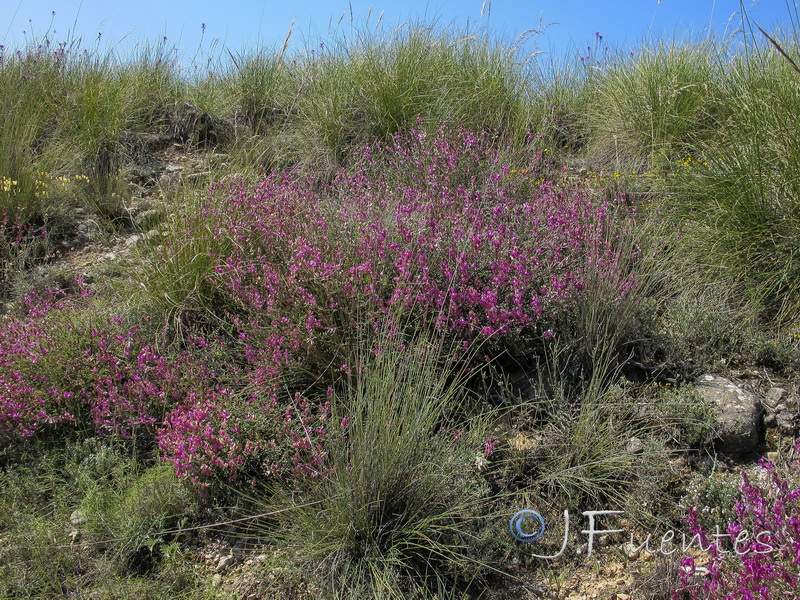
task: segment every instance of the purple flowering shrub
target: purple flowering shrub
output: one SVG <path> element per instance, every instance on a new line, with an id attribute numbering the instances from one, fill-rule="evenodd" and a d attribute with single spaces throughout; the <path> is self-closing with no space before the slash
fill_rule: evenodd
<path id="1" fill-rule="evenodd" d="M 800 439 L 794 445 L 795 459 L 788 468 L 782 469 L 763 459 L 755 482 L 744 472 L 740 489 L 741 494 L 736 506 L 736 520 L 728 524 L 727 531 L 719 538 L 707 531 L 699 524 L 697 510 L 692 510 L 688 518 L 691 533 L 709 553 L 709 561 L 702 576 L 693 557 L 683 558 L 679 589 L 673 592 L 672 599 L 711 600 L 768 600 L 795 597 L 800 586 L 800 480 L 797 475 L 800 464 Z"/>
<path id="2" fill-rule="evenodd" d="M 218 479 L 233 481 L 243 475 L 293 478 L 318 477 L 326 472 L 324 443 L 328 432 L 329 402 L 315 403 L 297 394 L 281 402 L 275 394 L 266 401 L 256 401 L 256 395 L 244 396 L 247 387 L 233 364 L 214 364 L 225 350 L 223 342 L 188 336 L 183 351 L 176 355 L 162 354 L 148 343 L 140 327 L 124 327 L 120 318 L 110 318 L 102 328 L 80 319 L 82 304 L 92 299 L 86 288 L 71 296 L 61 291 L 27 295 L 18 314 L 7 315 L 0 330 L 0 440 L 5 446 L 21 442 L 35 435 L 61 437 L 70 431 L 156 443 L 163 458 L 175 465 L 178 476 L 187 477 L 203 488 Z M 338 432 L 345 430 L 343 424 L 336 426 Z"/>
<path id="3" fill-rule="evenodd" d="M 72 385 L 83 370 L 80 353 L 77 349 L 81 337 L 69 320 L 59 318 L 69 309 L 70 302 L 63 292 L 48 292 L 41 294 L 31 294 L 23 299 L 18 313 L 6 316 L 0 329 L 0 438 L 6 443 L 15 437 L 28 438 L 45 426 L 66 422 L 75 423 L 81 420 L 81 401 Z M 87 331 L 84 339 L 90 337 Z"/>
<path id="4" fill-rule="evenodd" d="M 215 236 L 230 239 L 230 254 L 217 257 L 213 275 L 237 308 L 233 316 L 254 385 L 268 389 L 289 366 L 303 362 L 313 371 L 329 367 L 346 372 L 353 368 L 351 354 L 357 332 L 381 330 L 398 334 L 407 327 L 432 329 L 468 341 L 478 338 L 498 339 L 525 331 L 534 340 L 549 337 L 560 313 L 585 292 L 590 282 L 600 276 L 617 300 L 624 299 L 634 284 L 617 241 L 629 233 L 630 220 L 623 203 L 600 200 L 585 183 L 567 177 L 545 181 L 541 155 L 526 169 L 509 169 L 491 136 L 442 128 L 434 135 L 414 130 L 388 144 L 365 148 L 356 168 L 341 172 L 330 186 L 290 171 L 270 174 L 252 188 L 237 182 L 215 188 L 214 198 L 203 211 L 204 227 L 210 223 Z"/>
<path id="5" fill-rule="evenodd" d="M 149 344 L 140 327 L 124 327 L 120 318 L 110 318 L 102 328 L 78 318 L 83 304 L 91 299 L 88 290 L 80 288 L 79 293 L 71 296 L 61 291 L 26 296 L 18 314 L 7 316 L 0 331 L 0 439 L 5 444 L 13 444 L 50 431 L 55 438 L 71 430 L 126 439 L 144 439 L 157 444 L 164 459 L 174 463 L 177 473 L 206 488 L 213 479 L 236 480 L 243 468 L 249 475 L 316 477 L 324 472 L 324 447 L 329 409 L 328 403 L 316 404 L 298 395 L 280 403 L 275 394 L 266 402 L 257 402 L 254 396 L 243 401 L 245 386 L 235 366 L 222 364 L 225 374 L 214 369 L 214 358 L 226 350 L 222 342 L 189 336 L 183 351 L 176 355 L 163 354 Z"/>
<path id="6" fill-rule="evenodd" d="M 166 415 L 157 435 L 158 444 L 165 460 L 169 460 L 176 468 L 176 474 L 180 477 L 190 477 L 196 482 L 221 474 L 229 481 L 235 480 L 239 469 L 244 461 L 244 453 L 240 443 L 235 439 L 239 431 L 239 424 L 226 409 L 227 401 L 227 389 L 206 391 L 202 393 L 190 392 L 184 400 Z"/>
<path id="7" fill-rule="evenodd" d="M 273 397 L 267 406 L 247 420 L 244 427 L 250 438 L 257 440 L 250 442 L 257 453 L 261 473 L 284 480 L 316 479 L 327 474 L 330 466 L 327 461 L 327 444 L 332 435 L 341 436 L 346 434 L 347 418 L 338 423 L 331 420 L 330 394 L 323 402 L 314 402 L 296 392 L 293 396 L 284 398 Z"/>
<path id="8" fill-rule="evenodd" d="M 328 437 L 330 406 L 328 402 L 315 403 L 298 394 L 282 402 L 275 395 L 268 402 L 259 403 L 252 399 L 242 403 L 230 390 L 220 389 L 213 393 L 190 393 L 183 402 L 167 414 L 157 434 L 157 441 L 163 458 L 173 463 L 179 476 L 187 477 L 202 488 L 209 488 L 218 479 L 230 482 L 245 480 L 249 477 L 282 479 L 288 482 L 323 476 L 328 472 L 325 444 Z M 347 426 L 345 422 L 336 425 L 337 431 L 343 432 Z"/>
<path id="9" fill-rule="evenodd" d="M 472 342 L 489 339 L 500 345 L 523 336 L 541 346 L 567 324 L 569 307 L 591 290 L 604 289 L 604 302 L 626 302 L 635 283 L 625 253 L 633 222 L 624 202 L 605 200 L 586 183 L 553 170 L 542 155 L 520 154 L 499 146 L 493 136 L 443 127 L 431 135 L 418 130 L 362 150 L 354 166 L 327 183 L 291 170 L 269 174 L 251 188 L 239 181 L 216 186 L 204 207 L 163 245 L 159 263 L 181 264 L 182 241 L 204 236 L 225 242 L 211 245 L 199 265 L 191 252 L 192 278 L 214 298 L 215 320 L 224 322 L 220 339 L 200 337 L 203 319 L 188 319 L 181 345 L 167 349 L 150 328 L 126 327 L 120 318 L 89 318 L 89 293 L 79 285 L 77 294 L 54 293 L 28 297 L 20 314 L 8 316 L 0 335 L 0 439 L 17 442 L 49 429 L 57 434 L 68 429 L 139 440 L 154 447 L 184 476 L 207 488 L 216 478 L 233 482 L 264 476 L 292 479 L 317 478 L 328 472 L 326 443 L 346 433 L 346 422 L 331 423 L 328 386 L 340 386 L 363 367 L 357 353 L 366 347 L 379 355 L 378 341 L 427 330 L 452 340 L 448 347 L 463 350 Z M 299 380 L 310 393 L 295 394 Z"/>
<path id="10" fill-rule="evenodd" d="M 30 295 L 24 298 L 19 313 L 7 316 L 0 331 L 0 436 L 6 438 L 29 437 L 47 426 L 69 424 L 74 428 L 127 439 L 136 434 L 150 431 L 163 417 L 165 410 L 181 398 L 188 383 L 188 356 L 171 359 L 153 348 L 139 327 L 125 328 L 119 318 L 110 318 L 100 326 L 80 317 L 90 294 L 84 287 L 77 294 L 69 295 L 62 291 Z"/>

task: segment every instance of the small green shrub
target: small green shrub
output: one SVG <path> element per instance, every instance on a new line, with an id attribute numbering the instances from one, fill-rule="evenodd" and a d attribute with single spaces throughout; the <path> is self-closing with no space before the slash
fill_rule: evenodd
<path id="1" fill-rule="evenodd" d="M 174 537 L 176 533 L 163 533 L 179 527 L 194 510 L 193 494 L 185 484 L 176 477 L 174 469 L 166 465 L 159 465 L 146 470 L 139 475 L 123 481 L 117 490 L 112 490 L 107 486 L 98 486 L 83 499 L 80 509 L 86 521 L 86 538 L 104 549 L 112 558 L 121 573 L 144 573 L 154 570 L 158 562 L 160 551 L 165 543 Z"/>
<path id="2" fill-rule="evenodd" d="M 715 408 L 689 385 L 676 387 L 668 387 L 657 390 L 654 397 L 640 402 L 638 406 L 639 416 L 653 429 L 654 433 L 669 441 L 673 447 L 683 449 L 699 449 L 707 446 L 718 436 L 714 426 L 715 418 Z"/>
<path id="3" fill-rule="evenodd" d="M 739 360 L 747 349 L 747 340 L 752 327 L 747 313 L 736 300 L 734 291 L 710 285 L 693 291 L 689 286 L 679 295 L 667 302 L 659 322 L 661 337 L 656 342 L 659 362 L 665 363 L 689 379 L 693 379 L 703 370 Z"/>
<path id="4" fill-rule="evenodd" d="M 80 574 L 88 561 L 70 545 L 70 540 L 63 522 L 46 515 L 35 515 L 23 510 L 14 513 L 14 527 L 8 531 L 3 532 L 3 547 L 0 551 L 0 596 L 11 598 L 64 598 L 80 588 Z"/>
<path id="5" fill-rule="evenodd" d="M 160 245 L 143 248 L 140 252 L 141 260 L 137 262 L 137 284 L 132 293 L 133 307 L 146 313 L 162 315 L 169 336 L 182 338 L 189 328 L 188 323 L 193 320 L 217 326 L 226 306 L 225 296 L 210 283 L 216 257 L 225 256 L 230 250 L 230 240 L 212 230 L 207 223 L 195 217 L 202 209 L 199 198 L 200 191 L 190 187 L 180 189 L 177 193 L 176 205 L 180 206 L 169 222 L 162 225 L 168 233 Z"/>
<path id="6" fill-rule="evenodd" d="M 114 446 L 91 443 L 69 443 L 57 449 L 48 448 L 45 444 L 29 443 L 26 454 L 15 464 L 6 464 L 0 474 L 0 536 L 3 540 L 0 550 L 0 598 L 62 598 L 72 596 L 91 586 L 96 579 L 104 577 L 108 569 L 98 558 L 93 545 L 84 546 L 77 544 L 73 533 L 74 507 L 89 490 L 100 488 L 108 489 L 112 480 L 126 477 L 132 466 L 131 459 L 124 457 Z"/>
<path id="7" fill-rule="evenodd" d="M 800 372 L 800 346 L 798 342 L 800 335 L 795 335 L 780 332 L 772 335 L 763 334 L 754 339 L 752 351 L 756 361 L 760 365 L 780 375 L 789 377 Z"/>
<path id="8" fill-rule="evenodd" d="M 678 501 L 677 505 L 683 515 L 687 514 L 690 506 L 697 509 L 699 522 L 706 531 L 715 531 L 725 532 L 729 523 L 736 519 L 735 505 L 739 497 L 739 489 L 741 482 L 741 475 L 737 472 L 713 471 L 709 474 L 695 473 L 688 483 L 684 496 Z"/>
<path id="9" fill-rule="evenodd" d="M 577 408 L 564 408 L 542 432 L 542 448 L 536 453 L 539 458 L 532 484 L 542 490 L 543 497 L 560 499 L 567 506 L 595 505 L 612 502 L 622 505 L 627 491 L 638 477 L 654 467 L 654 460 L 658 461 L 658 447 L 651 445 L 640 454 L 631 453 L 628 446 L 632 438 L 647 439 L 646 430 L 637 420 L 632 402 L 616 389 L 612 388 L 596 396 L 586 396 Z"/>

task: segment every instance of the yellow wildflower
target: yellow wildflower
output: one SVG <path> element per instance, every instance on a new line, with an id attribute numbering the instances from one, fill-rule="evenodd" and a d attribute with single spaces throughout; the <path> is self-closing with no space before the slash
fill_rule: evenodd
<path id="1" fill-rule="evenodd" d="M 18 185 L 18 182 L 7 177 L 0 177 L 0 190 L 6 193 L 13 192 L 15 187 Z"/>

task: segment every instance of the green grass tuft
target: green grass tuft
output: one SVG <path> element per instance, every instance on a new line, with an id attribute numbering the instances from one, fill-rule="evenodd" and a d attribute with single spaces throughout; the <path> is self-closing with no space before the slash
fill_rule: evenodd
<path id="1" fill-rule="evenodd" d="M 486 517 L 486 491 L 474 465 L 482 454 L 485 431 L 478 421 L 465 425 L 445 418 L 461 402 L 463 374 L 441 365 L 442 343 L 422 338 L 404 345 L 389 341 L 377 356 L 362 353 L 363 366 L 347 391 L 332 398 L 332 419 L 349 418 L 344 434 L 330 449 L 331 473 L 304 492 L 277 492 L 268 502 L 269 510 L 280 511 L 276 530 L 264 532 L 295 553 L 295 559 L 313 569 L 315 581 L 333 597 L 356 592 L 374 597 L 399 598 L 411 593 L 430 597 L 442 591 L 479 584 L 488 567 L 474 552 L 472 537 Z"/>

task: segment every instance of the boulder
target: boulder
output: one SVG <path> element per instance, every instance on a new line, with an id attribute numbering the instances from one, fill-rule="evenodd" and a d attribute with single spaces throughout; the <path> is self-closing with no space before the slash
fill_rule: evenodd
<path id="1" fill-rule="evenodd" d="M 759 441 L 761 414 L 761 404 L 758 396 L 727 379 L 716 375 L 704 374 L 696 380 L 694 386 L 697 392 L 706 400 L 711 402 L 717 409 L 718 414 L 715 426 L 719 433 L 714 445 L 720 452 L 733 455 L 747 453 L 755 449 Z"/>

